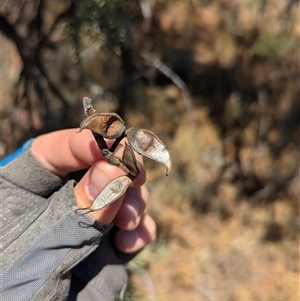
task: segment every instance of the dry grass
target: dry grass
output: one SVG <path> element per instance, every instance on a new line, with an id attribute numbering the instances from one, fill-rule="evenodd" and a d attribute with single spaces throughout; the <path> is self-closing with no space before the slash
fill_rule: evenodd
<path id="1" fill-rule="evenodd" d="M 210 214 L 203 216 L 195 215 L 192 211 L 181 213 L 167 206 L 160 209 L 168 212 L 164 218 L 160 216 L 163 229 L 168 229 L 168 239 L 160 238 L 156 245 L 141 253 L 137 259 L 147 263 L 147 268 L 141 272 L 133 274 L 131 281 L 139 300 L 276 300 L 297 300 L 299 296 L 298 244 L 296 240 L 284 239 L 280 244 L 268 243 L 262 241 L 265 229 L 265 224 L 268 219 L 268 211 L 261 209 L 253 210 L 245 202 L 236 207 L 235 217 L 222 222 L 216 214 Z M 149 290 L 149 281 L 155 289 Z M 262 216 L 254 221 L 253 216 Z M 145 281 L 143 274 L 147 274 L 147 281 Z M 247 223 L 247 219 L 252 221 Z"/>
<path id="2" fill-rule="evenodd" d="M 174 162 L 174 168 L 168 178 L 163 178 L 163 170 L 156 165 L 149 165 L 148 182 L 151 193 L 148 210 L 158 223 L 158 241 L 139 254 L 135 260 L 129 264 L 129 269 L 132 273 L 130 285 L 131 291 L 129 299 L 146 301 L 151 300 L 200 300 L 233 301 L 282 300 L 296 301 L 299 297 L 299 205 L 297 200 L 299 195 L 299 177 L 288 191 L 295 197 L 291 198 L 287 195 L 279 197 L 269 204 L 257 204 L 251 199 L 241 195 L 238 183 L 233 183 L 230 169 L 225 173 L 220 172 L 226 160 L 223 156 L 221 142 L 216 125 L 210 121 L 207 109 L 203 107 L 195 110 L 197 126 L 196 139 L 191 130 L 186 113 L 173 119 L 177 130 L 169 144 Z M 254 167 L 262 178 L 267 176 L 268 169 L 273 163 L 267 151 L 261 151 L 255 160 Z M 281 158 L 283 169 L 295 163 L 298 154 L 287 148 Z M 157 95 L 170 94 L 169 88 L 158 90 Z M 161 111 L 166 112 L 163 102 L 159 99 Z M 162 124 L 158 113 L 156 124 Z M 249 133 L 251 137 L 251 129 L 246 129 Z M 168 118 L 166 113 L 161 118 Z M 248 156 L 253 152 L 253 145 Z M 221 181 L 215 181 L 219 176 Z M 180 102 L 179 95 L 176 101 Z M 150 89 L 150 94 L 155 93 Z"/>

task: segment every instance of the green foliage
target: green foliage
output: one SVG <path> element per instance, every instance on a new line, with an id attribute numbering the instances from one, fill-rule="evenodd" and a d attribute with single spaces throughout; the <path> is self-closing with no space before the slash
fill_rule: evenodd
<path id="1" fill-rule="evenodd" d="M 74 19 L 70 19 L 71 31 L 76 40 L 80 42 L 82 48 L 83 48 L 90 44 L 104 46 L 118 54 L 121 52 L 121 44 L 128 40 L 131 29 L 131 18 L 135 15 L 135 11 L 131 8 L 137 6 L 129 0 L 121 1 L 97 0 L 82 1 L 76 0 L 73 3 Z"/>
<path id="2" fill-rule="evenodd" d="M 256 55 L 267 57 L 268 56 L 276 56 L 280 57 L 283 56 L 291 49 L 296 45 L 296 40 L 292 39 L 289 35 L 284 34 L 276 35 L 270 33 L 264 32 L 258 37 L 258 38 L 254 44 L 251 49 L 251 52 Z"/>

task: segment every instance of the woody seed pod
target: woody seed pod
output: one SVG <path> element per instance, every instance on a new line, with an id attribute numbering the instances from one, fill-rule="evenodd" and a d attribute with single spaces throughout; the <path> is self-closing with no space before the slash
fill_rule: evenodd
<path id="1" fill-rule="evenodd" d="M 140 167 L 138 161 L 137 161 L 132 148 L 129 144 L 125 143 L 125 148 L 123 154 L 122 160 L 125 165 L 129 170 L 130 174 L 135 178 L 137 177 L 140 172 Z"/>
<path id="2" fill-rule="evenodd" d="M 144 129 L 138 129 L 131 127 L 126 132 L 127 138 L 130 144 L 135 151 L 155 161 L 164 165 L 167 171 L 165 175 L 168 175 L 171 169 L 172 165 L 171 157 L 169 152 L 165 144 L 152 132 L 148 130 Z"/>
<path id="3" fill-rule="evenodd" d="M 118 114 L 114 113 L 95 113 L 91 115 L 84 119 L 80 125 L 80 132 L 84 129 L 88 129 L 95 133 L 100 135 L 105 138 L 110 139 L 115 139 L 119 137 L 124 133 L 126 129 L 124 121 L 121 118 Z"/>

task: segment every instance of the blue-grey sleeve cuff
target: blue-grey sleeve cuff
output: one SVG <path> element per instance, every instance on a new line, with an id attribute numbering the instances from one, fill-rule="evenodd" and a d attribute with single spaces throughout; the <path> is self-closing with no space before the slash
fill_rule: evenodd
<path id="1" fill-rule="evenodd" d="M 16 158 L 23 153 L 28 149 L 29 149 L 31 145 L 34 140 L 34 138 L 30 138 L 32 139 L 27 140 L 23 145 L 14 152 L 6 157 L 0 161 L 0 167 L 3 167 L 8 164 Z"/>
<path id="2" fill-rule="evenodd" d="M 63 184 L 63 180 L 59 177 L 50 172 L 46 169 L 38 162 L 36 160 L 32 154 L 29 147 L 31 145 L 27 145 L 27 148 L 15 156 L 14 156 L 12 160 L 7 160 L 6 164 L 0 167 L 1 177 L 21 188 L 31 192 L 40 196 L 47 197 L 60 188 Z"/>

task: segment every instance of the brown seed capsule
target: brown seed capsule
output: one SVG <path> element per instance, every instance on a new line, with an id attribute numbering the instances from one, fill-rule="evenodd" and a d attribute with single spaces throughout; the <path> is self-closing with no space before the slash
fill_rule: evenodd
<path id="1" fill-rule="evenodd" d="M 108 183 L 107 183 L 101 192 L 97 195 L 92 204 L 88 209 L 92 211 L 100 210 L 101 209 L 112 203 L 118 199 L 123 195 L 124 195 L 127 189 L 132 182 L 130 178 L 125 175 L 117 177 Z"/>
<path id="2" fill-rule="evenodd" d="M 132 148 L 129 144 L 125 143 L 125 148 L 123 154 L 122 160 L 124 164 L 129 170 L 131 175 L 135 178 L 137 177 L 140 172 L 140 167 L 138 161 L 137 161 Z"/>
<path id="3" fill-rule="evenodd" d="M 99 134 L 103 137 L 109 139 L 115 139 L 119 137 L 124 133 L 126 129 L 124 121 L 121 118 L 118 114 L 114 113 L 94 113 L 83 120 L 80 125 L 80 132 L 84 129 L 88 129 L 95 133 Z"/>
<path id="4" fill-rule="evenodd" d="M 135 151 L 149 158 L 154 160 L 159 163 L 163 164 L 167 170 L 166 176 L 168 175 L 171 169 L 172 165 L 171 157 L 169 152 L 165 144 L 152 132 L 148 130 L 144 129 L 129 128 L 126 132 L 127 137 L 130 144 Z"/>

